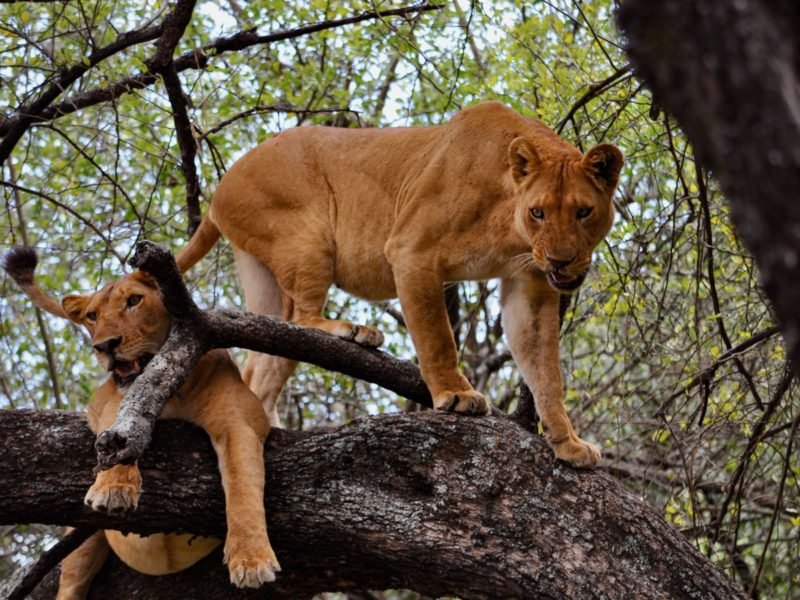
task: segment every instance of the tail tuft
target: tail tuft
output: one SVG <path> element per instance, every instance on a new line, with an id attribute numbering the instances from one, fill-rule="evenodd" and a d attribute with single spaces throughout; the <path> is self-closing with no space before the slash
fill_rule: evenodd
<path id="1" fill-rule="evenodd" d="M 2 267 L 20 286 L 24 286 L 33 284 L 34 278 L 34 272 L 38 262 L 37 252 L 32 247 L 24 246 L 15 246 L 5 253 L 0 261 Z"/>

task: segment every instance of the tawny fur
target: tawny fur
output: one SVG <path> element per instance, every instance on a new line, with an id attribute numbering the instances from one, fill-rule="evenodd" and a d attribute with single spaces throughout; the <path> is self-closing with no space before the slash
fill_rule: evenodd
<path id="1" fill-rule="evenodd" d="M 181 418 L 206 429 L 217 454 L 226 501 L 227 533 L 224 552 L 232 583 L 242 587 L 257 587 L 273 579 L 280 568 L 267 536 L 263 494 L 265 478 L 262 446 L 271 427 L 259 401 L 243 382 L 237 367 L 226 351 L 216 350 L 203 356 L 179 391 L 166 406 L 160 418 Z M 60 306 L 40 290 L 34 280 L 35 256 L 32 251 L 16 249 L 6 255 L 3 266 L 11 265 L 13 276 L 42 308 L 86 327 L 91 337 L 98 361 L 113 374 L 97 390 L 87 410 L 88 423 L 94 434 L 106 429 L 113 423 L 127 384 L 118 383 L 117 377 L 136 370 L 132 361 L 158 350 L 169 333 L 170 319 L 161 301 L 154 281 L 143 272 L 135 272 L 107 285 L 95 294 L 66 296 Z M 144 537 L 112 531 L 97 533 L 63 561 L 58 596 L 60 600 L 84 598 L 94 575 L 102 565 L 109 547 L 128 565 L 144 574 L 158 575 L 174 572 L 188 567 L 204 557 L 220 544 L 220 540 L 189 535 L 157 534 Z M 84 501 L 95 510 L 112 511 L 134 510 L 138 504 L 142 483 L 138 465 L 118 465 L 99 472 Z M 42 307 L 41 298 L 46 298 L 48 304 Z"/>
<path id="2" fill-rule="evenodd" d="M 465 109 L 444 126 L 356 130 L 306 126 L 282 132 L 248 152 L 225 174 L 197 233 L 176 259 L 183 272 L 205 255 L 222 234 L 234 245 L 249 310 L 266 312 L 371 346 L 381 344 L 382 334 L 371 327 L 321 317 L 331 284 L 361 297 L 376 300 L 398 297 L 436 408 L 470 414 L 487 414 L 488 404 L 459 371 L 456 348 L 447 318 L 442 290 L 444 282 L 501 278 L 505 328 L 513 355 L 533 393 L 548 438 L 557 456 L 578 467 L 594 467 L 599 457 L 598 449 L 576 436 L 565 410 L 559 365 L 558 334 L 558 294 L 575 292 L 589 268 L 592 252 L 613 222 L 612 197 L 624 159 L 617 148 L 604 143 L 583 155 L 540 122 L 525 117 L 495 102 Z M 271 416 L 279 393 L 296 364 L 290 360 L 250 353 L 244 376 Z"/>

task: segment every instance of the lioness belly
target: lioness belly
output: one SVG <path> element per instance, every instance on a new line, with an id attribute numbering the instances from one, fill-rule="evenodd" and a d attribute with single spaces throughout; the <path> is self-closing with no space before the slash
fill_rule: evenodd
<path id="1" fill-rule="evenodd" d="M 340 288 L 351 294 L 367 300 L 377 301 L 395 298 L 397 294 L 391 267 L 382 252 L 363 252 L 359 254 L 342 252 L 341 247 L 336 257 L 335 276 L 334 283 Z"/>
<path id="2" fill-rule="evenodd" d="M 118 557 L 126 564 L 137 571 L 150 575 L 161 575 L 177 572 L 187 568 L 206 556 L 221 543 L 218 539 L 182 534 L 155 534 L 148 536 L 140 536 L 136 534 L 123 534 L 117 531 L 106 530 L 105 534 L 110 546 Z"/>

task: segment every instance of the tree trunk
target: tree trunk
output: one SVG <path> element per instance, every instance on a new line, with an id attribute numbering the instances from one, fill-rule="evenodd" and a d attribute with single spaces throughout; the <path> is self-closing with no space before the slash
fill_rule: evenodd
<path id="1" fill-rule="evenodd" d="M 230 586 L 218 552 L 183 573 L 158 578 L 141 576 L 111 559 L 96 580 L 91 597 L 131 598 L 133 588 L 145 597 L 176 598 L 270 597 L 299 599 L 325 590 L 409 588 L 430 596 L 455 595 L 465 598 L 739 598 L 742 591 L 649 507 L 605 473 L 577 471 L 555 460 L 546 442 L 505 418 L 472 418 L 429 412 L 358 420 L 337 430 L 306 433 L 273 430 L 268 441 L 266 506 L 270 537 L 283 568 L 276 583 L 247 594 Z M 223 496 L 213 453 L 205 433 L 184 422 L 159 421 L 152 445 L 140 461 L 144 482 L 139 508 L 131 515 L 113 516 L 92 512 L 81 501 L 93 478 L 93 437 L 79 415 L 55 412 L 1 411 L 0 416 L 0 524 L 36 522 L 69 525 L 87 524 L 143 533 L 166 531 L 224 535 Z M 36 591 L 36 598 L 52 598 L 55 583 L 53 575 Z"/>
<path id="2" fill-rule="evenodd" d="M 698 155 L 717 177 L 732 209 L 732 216 L 738 232 L 758 262 L 765 291 L 773 305 L 784 334 L 795 373 L 800 373 L 800 289 L 796 283 L 800 278 L 800 204 L 796 197 L 800 184 L 800 42 L 800 4 L 795 0 L 775 0 L 768 2 L 736 2 L 668 0 L 626 0 L 620 11 L 620 22 L 629 40 L 629 53 L 639 73 L 652 88 L 657 103 L 672 112 L 695 147 Z"/>

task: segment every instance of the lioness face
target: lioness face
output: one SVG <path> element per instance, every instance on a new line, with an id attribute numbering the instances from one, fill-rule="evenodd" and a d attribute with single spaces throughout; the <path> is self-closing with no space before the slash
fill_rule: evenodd
<path id="1" fill-rule="evenodd" d="M 516 138 L 509 147 L 509 159 L 518 194 L 516 217 L 517 228 L 530 241 L 533 265 L 545 274 L 550 285 L 561 293 L 571 293 L 577 290 L 583 282 L 589 270 L 593 250 L 610 229 L 614 216 L 612 198 L 623 162 L 622 154 L 614 146 L 603 144 L 592 149 L 583 157 L 543 161 L 526 138 Z"/>
<path id="2" fill-rule="evenodd" d="M 86 327 L 90 334 L 98 362 L 108 370 L 112 372 L 117 385 L 121 387 L 129 384 L 141 373 L 145 366 L 166 340 L 170 329 L 170 318 L 160 299 L 154 279 L 141 272 L 135 272 L 107 285 L 93 295 L 69 295 L 62 300 L 62 306 L 71 320 Z"/>

